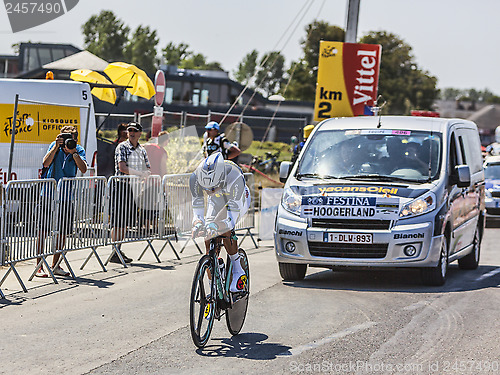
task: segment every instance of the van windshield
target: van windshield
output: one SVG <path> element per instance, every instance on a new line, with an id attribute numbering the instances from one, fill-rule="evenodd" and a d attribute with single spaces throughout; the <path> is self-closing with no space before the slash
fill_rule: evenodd
<path id="1" fill-rule="evenodd" d="M 442 147 L 441 134 L 436 132 L 377 129 L 361 129 L 359 130 L 328 130 L 316 132 L 305 150 L 298 168 L 297 177 L 335 178 L 350 179 L 376 179 L 390 181 L 426 182 L 438 178 L 439 174 Z"/>

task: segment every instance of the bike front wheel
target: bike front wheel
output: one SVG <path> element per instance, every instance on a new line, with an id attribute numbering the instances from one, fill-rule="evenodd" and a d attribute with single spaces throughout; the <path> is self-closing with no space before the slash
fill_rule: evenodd
<path id="1" fill-rule="evenodd" d="M 190 329 L 192 338 L 195 345 L 199 348 L 204 347 L 208 341 L 212 330 L 215 316 L 215 301 L 210 294 L 212 281 L 209 278 L 209 271 L 213 276 L 211 260 L 208 255 L 204 255 L 199 261 L 193 278 L 190 302 Z"/>
<path id="2" fill-rule="evenodd" d="M 233 335 L 237 335 L 241 330 L 244 323 L 247 311 L 250 288 L 249 281 L 249 264 L 247 255 L 243 249 L 239 249 L 240 259 L 242 267 L 246 274 L 246 282 L 242 293 L 230 293 L 233 300 L 232 308 L 227 309 L 226 314 L 226 321 L 229 332 Z M 229 264 L 230 260 L 228 256 L 227 264 Z M 226 276 L 230 278 L 230 275 Z M 229 286 L 231 281 L 229 280 Z"/>

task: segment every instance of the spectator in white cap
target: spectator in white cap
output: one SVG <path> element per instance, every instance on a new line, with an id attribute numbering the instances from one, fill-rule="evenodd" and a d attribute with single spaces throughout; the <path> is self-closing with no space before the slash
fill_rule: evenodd
<path id="1" fill-rule="evenodd" d="M 220 125 L 214 121 L 210 121 L 205 127 L 206 131 L 203 136 L 203 152 L 206 158 L 215 152 L 221 152 L 225 160 L 226 159 L 233 159 L 237 157 L 241 152 L 239 148 L 235 144 L 230 142 L 226 137 L 224 133 L 219 133 Z"/>

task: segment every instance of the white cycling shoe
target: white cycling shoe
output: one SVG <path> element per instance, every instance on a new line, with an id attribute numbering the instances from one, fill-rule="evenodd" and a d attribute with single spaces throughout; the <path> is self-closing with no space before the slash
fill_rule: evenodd
<path id="1" fill-rule="evenodd" d="M 236 261 L 232 261 L 233 268 L 232 269 L 232 281 L 230 287 L 230 291 L 234 293 L 241 292 L 245 290 L 247 282 L 247 277 L 244 270 L 242 269 L 239 257 Z"/>

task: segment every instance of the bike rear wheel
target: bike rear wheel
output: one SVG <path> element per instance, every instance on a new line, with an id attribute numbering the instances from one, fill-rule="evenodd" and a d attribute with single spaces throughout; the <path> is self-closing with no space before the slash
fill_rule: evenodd
<path id="1" fill-rule="evenodd" d="M 215 300 L 210 296 L 212 283 L 208 276 L 208 270 L 212 271 L 211 259 L 208 255 L 204 255 L 199 261 L 193 278 L 190 302 L 190 329 L 192 338 L 195 345 L 199 348 L 204 347 L 208 341 L 211 333 L 215 317 Z"/>
<path id="2" fill-rule="evenodd" d="M 237 335 L 241 330 L 243 326 L 245 320 L 248 304 L 249 294 L 250 290 L 249 279 L 249 264 L 247 255 L 243 249 L 239 249 L 240 259 L 241 265 L 245 272 L 247 277 L 245 287 L 243 293 L 245 295 L 239 298 L 237 293 L 230 293 L 232 298 L 238 298 L 235 303 L 234 301 L 232 307 L 227 309 L 226 314 L 226 321 L 229 332 L 233 335 Z M 227 263 L 229 265 L 230 260 L 228 256 Z M 227 279 L 231 277 L 228 273 Z M 229 272 L 230 267 L 228 267 L 228 272 Z M 229 286 L 231 281 L 229 280 Z"/>

